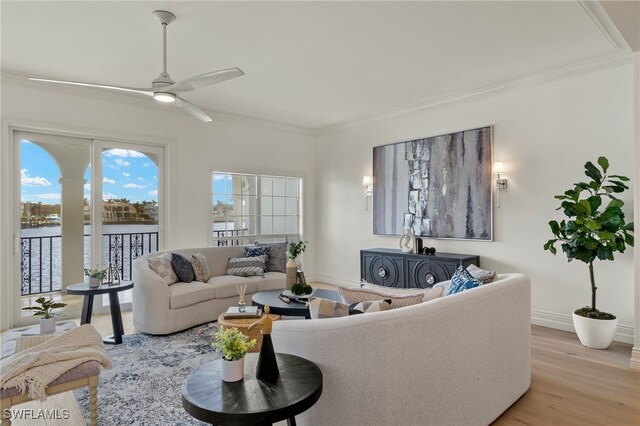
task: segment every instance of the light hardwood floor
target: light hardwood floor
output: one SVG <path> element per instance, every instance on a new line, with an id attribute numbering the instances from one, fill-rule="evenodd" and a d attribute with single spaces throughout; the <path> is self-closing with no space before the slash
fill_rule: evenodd
<path id="1" fill-rule="evenodd" d="M 614 342 L 608 350 L 595 350 L 582 347 L 574 333 L 532 326 L 532 384 L 527 393 L 495 421 L 494 425 L 590 425 L 629 426 L 640 425 L 640 372 L 629 368 L 631 345 Z M 23 408 L 49 408 L 70 409 L 71 419 L 63 421 L 33 422 L 15 421 L 13 425 L 84 425 L 85 421 L 81 416 L 72 393 L 67 393 L 49 399 L 44 406 L 37 402 L 17 406 Z M 105 336 L 111 334 L 111 317 L 107 314 L 93 316 L 92 324 Z M 134 332 L 131 312 L 123 312 L 123 320 L 126 334 Z"/>

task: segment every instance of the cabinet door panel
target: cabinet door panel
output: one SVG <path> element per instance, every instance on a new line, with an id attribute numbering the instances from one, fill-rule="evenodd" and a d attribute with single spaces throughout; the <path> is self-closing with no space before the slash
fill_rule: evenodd
<path id="1" fill-rule="evenodd" d="M 379 275 L 384 275 L 383 280 L 385 286 L 402 288 L 404 279 L 404 258 L 400 257 L 393 257 L 383 256 L 383 262 L 382 269 L 377 270 Z"/>
<path id="2" fill-rule="evenodd" d="M 363 263 L 364 261 L 362 278 L 367 282 L 376 284 L 380 285 L 384 285 L 384 277 L 381 277 L 378 272 L 382 266 L 383 262 L 383 256 L 367 253 L 363 254 Z"/>

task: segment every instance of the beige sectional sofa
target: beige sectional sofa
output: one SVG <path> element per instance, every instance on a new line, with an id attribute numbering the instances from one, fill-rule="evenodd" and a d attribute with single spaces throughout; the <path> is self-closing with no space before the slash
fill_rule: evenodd
<path id="1" fill-rule="evenodd" d="M 488 425 L 525 393 L 530 385 L 531 370 L 530 339 L 530 280 L 522 274 L 502 274 L 495 282 L 459 293 L 399 309 L 338 318 L 298 321 L 277 321 L 273 323 L 272 339 L 275 351 L 301 356 L 315 362 L 322 370 L 324 391 L 318 402 L 296 418 L 299 425 L 386 425 Z"/>
<path id="2" fill-rule="evenodd" d="M 133 324 L 138 331 L 156 335 L 169 334 L 217 319 L 220 314 L 238 303 L 237 284 L 247 284 L 246 295 L 248 305 L 251 295 L 258 291 L 285 288 L 286 274 L 278 272 L 267 272 L 264 277 L 242 277 L 226 275 L 228 257 L 243 257 L 244 251 L 243 246 L 230 246 L 228 247 L 210 247 L 156 252 L 137 258 L 132 264 L 132 278 L 134 282 L 133 295 Z M 194 281 L 190 283 L 180 282 L 167 286 L 157 274 L 149 268 L 147 259 L 158 256 L 166 253 L 178 253 L 189 259 L 192 253 L 202 253 L 207 260 L 209 268 L 213 276 L 205 283 Z"/>

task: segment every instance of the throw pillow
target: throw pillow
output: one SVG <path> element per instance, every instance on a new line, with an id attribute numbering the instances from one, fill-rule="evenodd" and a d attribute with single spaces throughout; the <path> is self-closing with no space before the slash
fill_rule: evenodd
<path id="1" fill-rule="evenodd" d="M 175 273 L 179 280 L 186 283 L 190 283 L 195 279 L 195 275 L 191 264 L 189 260 L 183 256 L 176 253 L 171 253 L 171 265 Z"/>
<path id="2" fill-rule="evenodd" d="M 340 317 L 349 316 L 349 306 L 342 303 L 322 298 L 312 297 L 309 301 L 309 305 L 310 315 L 312 319 L 316 319 Z"/>
<path id="3" fill-rule="evenodd" d="M 269 247 L 268 271 L 273 272 L 279 272 L 286 273 L 286 265 L 288 258 L 287 256 L 288 244 L 287 242 L 273 243 L 266 243 L 256 242 L 256 246 L 261 247 Z"/>
<path id="4" fill-rule="evenodd" d="M 148 264 L 151 270 L 152 270 L 162 278 L 163 282 L 169 286 L 177 282 L 178 282 L 178 278 L 173 269 L 171 262 L 171 256 L 168 252 L 160 256 L 148 259 Z"/>
<path id="5" fill-rule="evenodd" d="M 259 276 L 264 277 L 264 270 L 265 256 L 234 258 L 229 258 L 226 275 L 230 275 L 246 277 L 251 276 Z"/>
<path id="6" fill-rule="evenodd" d="M 475 265 L 471 264 L 466 268 L 469 273 L 476 279 L 484 284 L 493 282 L 496 276 L 496 270 L 491 271 L 482 269 Z"/>
<path id="7" fill-rule="evenodd" d="M 391 299 L 384 299 L 386 300 L 368 301 L 356 303 L 349 305 L 349 315 L 353 315 L 367 313 L 385 311 L 391 309 L 392 302 Z"/>
<path id="8" fill-rule="evenodd" d="M 393 288 L 369 283 L 363 280 L 361 284 L 361 288 L 366 289 L 374 290 L 382 294 L 397 295 L 408 295 L 423 294 L 423 300 L 424 302 L 438 298 L 443 294 L 444 287 L 436 283 L 433 287 L 425 289 L 415 288 Z"/>
<path id="9" fill-rule="evenodd" d="M 270 246 L 244 246 L 244 257 L 250 257 L 265 256 L 264 272 L 268 272 Z"/>
<path id="10" fill-rule="evenodd" d="M 447 294 L 450 295 L 458 293 L 482 285 L 480 281 L 475 279 L 463 266 L 459 266 L 452 277 Z"/>
<path id="11" fill-rule="evenodd" d="M 191 263 L 195 276 L 195 280 L 202 282 L 207 282 L 212 276 L 209 268 L 208 263 L 204 255 L 200 253 L 196 253 L 191 255 Z"/>
<path id="12" fill-rule="evenodd" d="M 382 293 L 374 290 L 358 288 L 359 289 L 338 287 L 338 291 L 344 303 L 349 304 L 367 301 L 374 301 L 378 300 L 391 299 L 392 303 L 392 309 L 408 306 L 424 302 L 424 294 L 393 295 L 386 293 Z"/>

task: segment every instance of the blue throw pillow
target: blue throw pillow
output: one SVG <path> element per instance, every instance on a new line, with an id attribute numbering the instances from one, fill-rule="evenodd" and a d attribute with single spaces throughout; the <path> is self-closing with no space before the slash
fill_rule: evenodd
<path id="1" fill-rule="evenodd" d="M 463 266 L 459 266 L 455 272 L 451 279 L 451 283 L 448 290 L 447 295 L 451 295 L 457 293 L 473 288 L 477 287 L 482 284 L 480 281 L 475 279 Z"/>
<path id="2" fill-rule="evenodd" d="M 180 281 L 188 283 L 194 281 L 195 275 L 190 261 L 183 256 L 176 253 L 171 253 L 171 265 L 176 275 Z"/>
<path id="3" fill-rule="evenodd" d="M 265 256 L 264 270 L 265 274 L 269 269 L 269 260 L 270 246 L 244 246 L 244 257 L 252 257 Z"/>

